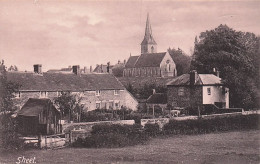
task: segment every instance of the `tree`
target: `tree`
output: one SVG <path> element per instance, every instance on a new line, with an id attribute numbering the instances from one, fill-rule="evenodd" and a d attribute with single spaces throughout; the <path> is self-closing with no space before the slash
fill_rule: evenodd
<path id="1" fill-rule="evenodd" d="M 231 106 L 236 107 L 250 108 L 259 107 L 259 75 L 260 53 L 259 49 L 260 47 L 259 43 L 260 39 L 252 33 L 237 31 L 234 30 L 225 25 L 221 25 L 213 30 L 208 31 L 200 33 L 199 39 L 195 45 L 192 64 L 192 69 L 196 69 L 200 73 L 212 73 L 213 68 L 215 68 L 219 71 L 224 83 L 230 90 L 230 100 Z"/>
<path id="2" fill-rule="evenodd" d="M 191 57 L 187 55 L 179 48 L 177 49 L 179 50 L 177 50 L 173 48 L 169 48 L 168 51 L 169 53 L 173 59 L 176 65 L 177 72 L 177 76 L 179 76 L 183 74 L 188 73 L 190 70 Z"/>
<path id="3" fill-rule="evenodd" d="M 10 82 L 7 79 L 5 66 L 3 61 L 1 62 L 0 63 L 0 137 L 1 147 L 5 148 L 6 149 L 16 149 L 20 148 L 21 142 L 19 139 L 19 135 L 17 131 L 18 124 L 16 119 L 11 117 L 12 114 L 15 109 L 12 99 L 14 98 L 14 92 L 18 90 L 18 85 Z"/>
<path id="4" fill-rule="evenodd" d="M 59 110 L 60 110 L 62 117 L 63 118 L 68 116 L 69 117 L 69 121 L 73 121 L 72 120 L 77 114 L 79 117 L 77 119 L 79 122 L 80 120 L 80 115 L 81 115 L 83 107 L 85 107 L 81 104 L 81 100 L 80 96 L 76 95 L 77 94 L 72 94 L 69 92 L 61 92 L 61 95 L 58 97 L 54 99 L 54 103 L 57 105 Z"/>

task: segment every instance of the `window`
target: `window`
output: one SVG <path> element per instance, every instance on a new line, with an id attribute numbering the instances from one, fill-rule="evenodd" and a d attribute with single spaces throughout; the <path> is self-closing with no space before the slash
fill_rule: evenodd
<path id="1" fill-rule="evenodd" d="M 182 87 L 181 86 L 178 90 L 178 95 L 180 96 L 184 96 L 184 88 Z"/>
<path id="2" fill-rule="evenodd" d="M 208 95 L 211 95 L 211 88 L 207 88 L 207 91 Z"/>
<path id="3" fill-rule="evenodd" d="M 119 101 L 115 101 L 114 103 L 115 107 L 115 109 L 119 109 L 120 107 L 120 102 Z"/>
<path id="4" fill-rule="evenodd" d="M 46 98 L 48 96 L 48 92 L 44 91 L 41 91 L 40 94 L 40 98 Z"/>
<path id="5" fill-rule="evenodd" d="M 16 92 L 15 94 L 15 98 L 21 98 L 21 92 Z"/>
<path id="6" fill-rule="evenodd" d="M 119 95 L 119 90 L 114 90 L 114 95 Z"/>
<path id="7" fill-rule="evenodd" d="M 151 50 L 152 54 L 154 51 L 154 47 L 152 45 Z"/>
<path id="8" fill-rule="evenodd" d="M 169 72 L 171 69 L 171 67 L 169 63 Z"/>
<path id="9" fill-rule="evenodd" d="M 100 109 L 101 105 L 101 103 L 100 102 L 96 102 L 96 109 Z"/>
<path id="10" fill-rule="evenodd" d="M 109 103 L 109 109 L 113 109 L 113 102 L 111 100 Z"/>
<path id="11" fill-rule="evenodd" d="M 100 90 L 96 90 L 96 96 L 100 96 L 101 92 Z"/>

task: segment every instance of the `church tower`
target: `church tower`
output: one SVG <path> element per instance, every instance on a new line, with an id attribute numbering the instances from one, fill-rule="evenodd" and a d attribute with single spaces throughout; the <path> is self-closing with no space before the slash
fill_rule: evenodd
<path id="1" fill-rule="evenodd" d="M 143 40 L 141 44 L 141 54 L 148 53 L 156 53 L 157 51 L 157 44 L 154 39 L 152 35 L 152 30 L 149 18 L 149 14 L 148 12 L 147 17 L 145 32 L 145 35 Z"/>

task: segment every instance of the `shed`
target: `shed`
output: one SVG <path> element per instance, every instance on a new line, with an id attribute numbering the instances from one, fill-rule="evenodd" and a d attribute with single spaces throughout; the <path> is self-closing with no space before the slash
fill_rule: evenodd
<path id="1" fill-rule="evenodd" d="M 61 128 L 59 123 L 60 117 L 60 113 L 55 107 L 51 101 L 50 99 L 43 99 L 29 98 L 27 102 L 26 102 L 18 113 L 17 113 L 19 125 L 19 131 L 24 135 L 36 135 L 41 134 L 43 135 L 56 134 L 61 132 Z"/>

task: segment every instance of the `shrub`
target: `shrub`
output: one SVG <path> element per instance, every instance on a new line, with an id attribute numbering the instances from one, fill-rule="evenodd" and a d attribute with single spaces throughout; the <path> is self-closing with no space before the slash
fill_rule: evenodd
<path id="1" fill-rule="evenodd" d="M 150 136 L 157 136 L 158 135 L 160 131 L 159 126 L 158 124 L 145 124 L 144 128 L 146 133 Z"/>
<path id="2" fill-rule="evenodd" d="M 260 116 L 258 115 L 237 115 L 235 116 L 226 117 L 220 118 L 219 117 L 208 119 L 203 119 L 201 118 L 197 120 L 181 120 L 183 121 L 170 120 L 170 122 L 164 126 L 163 131 L 164 129 L 164 133 L 169 134 L 200 134 L 213 132 L 220 131 L 239 130 L 256 129 L 260 129 Z"/>
<path id="3" fill-rule="evenodd" d="M 137 124 L 131 125 L 106 124 L 98 124 L 100 125 L 95 125 L 92 127 L 92 131 L 90 136 L 89 136 L 84 139 L 77 139 L 72 145 L 72 146 L 77 147 L 93 147 L 97 148 L 102 147 L 121 147 L 128 146 L 145 143 L 149 138 L 146 134 L 140 131 L 141 127 L 141 126 Z"/>

